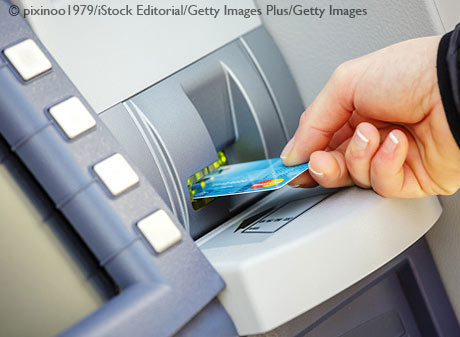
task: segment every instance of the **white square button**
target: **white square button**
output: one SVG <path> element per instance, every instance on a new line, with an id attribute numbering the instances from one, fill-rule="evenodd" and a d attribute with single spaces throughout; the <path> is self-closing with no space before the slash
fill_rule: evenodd
<path id="1" fill-rule="evenodd" d="M 28 39 L 4 50 L 5 55 L 20 75 L 25 81 L 29 80 L 51 69 L 52 65 L 44 53 L 33 40 Z"/>
<path id="2" fill-rule="evenodd" d="M 125 191 L 139 182 L 139 178 L 138 176 L 131 166 L 121 154 L 116 154 L 100 162 L 94 166 L 94 170 L 112 195 L 117 196 Z"/>
<path id="3" fill-rule="evenodd" d="M 172 220 L 164 210 L 159 210 L 154 213 L 139 221 L 137 225 L 139 229 L 158 254 L 161 253 L 179 241 L 180 241 L 182 236 L 180 230 L 176 226 Z"/>
<path id="4" fill-rule="evenodd" d="M 78 136 L 84 132 L 92 128 L 97 124 L 94 118 L 91 114 L 77 97 L 72 97 L 50 108 L 49 111 L 51 115 L 66 134 L 68 138 L 72 139 Z"/>

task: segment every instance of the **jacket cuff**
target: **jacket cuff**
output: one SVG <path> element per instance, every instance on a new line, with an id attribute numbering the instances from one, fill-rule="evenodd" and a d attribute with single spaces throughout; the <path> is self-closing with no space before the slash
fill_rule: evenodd
<path id="1" fill-rule="evenodd" d="M 460 101 L 460 92 L 456 92 L 455 87 L 458 87 L 460 80 L 457 70 L 460 65 L 454 52 L 459 49 L 454 44 L 460 41 L 453 41 L 452 38 L 458 36 L 458 31 L 460 31 L 460 24 L 453 33 L 451 32 L 447 34 L 442 38 L 438 48 L 437 67 L 438 83 L 445 112 L 451 131 L 460 149 L 460 107 L 455 103 Z M 455 55 L 455 62 L 453 62 L 454 58 Z"/>

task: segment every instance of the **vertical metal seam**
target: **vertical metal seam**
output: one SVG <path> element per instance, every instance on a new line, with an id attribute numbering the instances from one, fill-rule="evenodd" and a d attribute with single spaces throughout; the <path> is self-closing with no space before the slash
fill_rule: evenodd
<path id="1" fill-rule="evenodd" d="M 281 112 L 281 108 L 273 90 L 262 68 L 245 40 L 240 36 L 239 41 L 245 50 L 251 60 L 255 66 L 263 82 L 266 89 L 267 90 L 275 108 L 279 120 L 286 140 L 287 142 L 289 139 L 289 133 L 284 119 Z"/>

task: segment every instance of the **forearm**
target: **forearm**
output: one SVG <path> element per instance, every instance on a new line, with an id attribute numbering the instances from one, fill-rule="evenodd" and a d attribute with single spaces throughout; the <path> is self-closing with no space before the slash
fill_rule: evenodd
<path id="1" fill-rule="evenodd" d="M 449 125 L 453 135 L 459 147 L 460 147 L 460 67 L 460 25 L 458 25 L 454 31 L 447 34 L 443 37 L 439 45 L 437 63 L 438 82 L 444 108 Z"/>

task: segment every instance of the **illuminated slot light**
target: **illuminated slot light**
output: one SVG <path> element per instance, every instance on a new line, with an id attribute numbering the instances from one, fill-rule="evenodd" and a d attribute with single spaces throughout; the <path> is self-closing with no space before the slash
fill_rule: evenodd
<path id="1" fill-rule="evenodd" d="M 217 152 L 218 159 L 217 161 L 209 165 L 198 172 L 194 174 L 187 180 L 187 184 L 193 209 L 197 210 L 207 205 L 212 202 L 216 198 L 206 198 L 202 199 L 194 200 L 193 195 L 197 192 L 194 190 L 192 190 L 192 185 L 208 174 L 211 173 L 220 167 L 227 164 L 227 158 L 222 150 Z M 204 181 L 200 184 L 203 189 L 206 184 Z"/>

